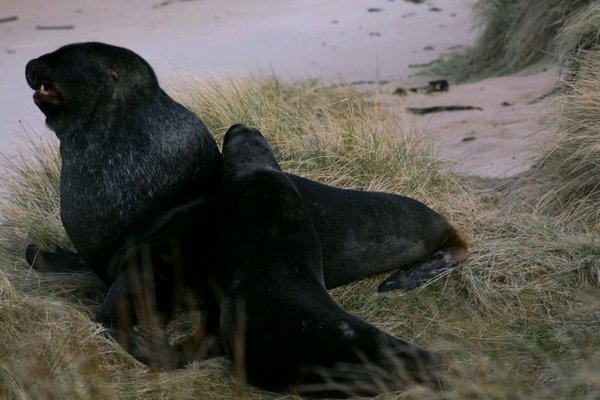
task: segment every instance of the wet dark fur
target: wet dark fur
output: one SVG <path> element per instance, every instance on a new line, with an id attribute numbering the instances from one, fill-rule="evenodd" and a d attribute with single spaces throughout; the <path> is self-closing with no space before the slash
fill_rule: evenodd
<path id="1" fill-rule="evenodd" d="M 427 382 L 432 378 L 434 366 L 440 361 L 437 356 L 393 337 L 341 309 L 328 294 L 323 279 L 321 245 L 301 195 L 287 175 L 281 171 L 267 143 L 258 131 L 237 124 L 225 134 L 223 147 L 224 175 L 218 200 L 218 241 L 220 245 L 215 273 L 210 281 L 220 306 L 221 316 L 220 325 L 226 352 L 232 358 L 237 374 L 256 386 L 273 390 L 292 390 L 315 395 L 374 394 L 382 390 L 378 380 L 390 389 L 396 389 L 409 381 Z M 400 369 L 404 374 L 394 375 Z"/>
<path id="2" fill-rule="evenodd" d="M 27 81 L 35 90 L 43 83 L 49 83 L 59 91 L 62 102 L 60 106 L 39 104 L 41 110 L 47 115 L 47 124 L 59 137 L 62 166 L 60 185 L 61 193 L 61 217 L 67 233 L 78 251 L 98 276 L 108 283 L 114 279 L 105 268 L 112 254 L 122 243 L 126 235 L 138 229 L 169 208 L 199 198 L 209 198 L 215 192 L 220 164 L 220 156 L 214 140 L 202 122 L 191 112 L 170 98 L 159 86 L 153 70 L 143 59 L 129 50 L 99 43 L 80 43 L 66 46 L 29 62 L 26 68 Z"/>
<path id="3" fill-rule="evenodd" d="M 125 319 L 115 314 L 118 309 L 131 309 L 135 297 L 156 292 L 153 302 L 162 319 L 167 319 L 180 304 L 182 292 L 193 296 L 184 302 L 205 306 L 199 297 L 201 266 L 208 262 L 211 235 L 210 208 L 217 190 L 221 159 L 213 139 L 199 118 L 162 92 L 150 65 L 130 50 L 98 43 L 80 43 L 66 46 L 32 61 L 26 67 L 27 82 L 36 91 L 43 84 L 60 94 L 49 101 L 38 94 L 33 97 L 61 141 L 61 214 L 67 232 L 81 256 L 59 251 L 55 253 L 43 252 L 34 246 L 27 248 L 26 259 L 39 270 L 62 272 L 81 270 L 86 263 L 107 285 L 112 285 L 99 318 L 111 327 L 122 323 L 124 332 L 139 321 L 136 314 Z M 416 200 L 390 194 L 338 189 L 293 175 L 288 175 L 301 194 L 323 248 L 323 268 L 326 287 L 330 288 L 393 269 L 402 269 L 382 284 L 379 290 L 408 289 L 419 285 L 466 258 L 467 246 L 456 231 L 444 218 Z M 132 287 L 131 276 L 147 276 L 141 269 L 149 259 L 152 265 L 153 281 Z M 197 223 L 194 227 L 178 216 L 190 214 Z M 200 206 L 189 206 L 198 200 L 207 200 Z M 188 245 L 188 238 L 197 238 L 196 244 Z"/>
<path id="4" fill-rule="evenodd" d="M 190 111 L 170 98 L 160 87 L 152 68 L 140 57 L 129 50 L 100 43 L 80 43 L 66 46 L 29 62 L 26 67 L 27 82 L 35 90 L 34 101 L 46 116 L 46 123 L 59 137 L 62 166 L 60 183 L 61 197 L 61 217 L 67 234 L 86 263 L 108 285 L 112 285 L 101 313 L 101 321 L 112 326 L 123 325 L 126 331 L 139 322 L 139 309 L 129 315 L 117 314 L 118 310 L 133 309 L 132 301 L 142 293 L 153 293 L 154 287 L 159 295 L 155 296 L 153 306 L 168 317 L 178 305 L 174 295 L 186 291 L 180 286 L 184 272 L 195 277 L 194 268 L 187 268 L 177 255 L 185 245 L 186 231 L 189 227 L 176 218 L 169 228 L 163 228 L 165 215 L 193 201 L 204 200 L 206 208 L 216 192 L 221 168 L 221 157 L 215 142 L 202 122 Z M 207 219 L 198 215 L 196 224 L 210 232 Z M 140 239 L 159 229 L 167 234 L 156 235 L 150 242 Z M 203 240 L 202 234 L 195 238 L 194 249 L 201 253 Z M 141 264 L 146 269 L 150 264 L 152 283 L 139 270 Z M 127 249 L 128 257 L 116 257 L 120 249 Z M 201 264 L 201 256 L 192 261 L 197 269 Z M 130 281 L 144 276 L 143 285 Z M 194 213 L 205 215 L 198 206 Z M 144 263 L 135 261 L 145 254 Z M 79 264 L 70 260 L 67 265 Z"/>
<path id="5" fill-rule="evenodd" d="M 54 113 L 54 106 L 39 107 L 48 114 L 48 124 L 61 139 L 63 170 L 61 177 L 61 206 L 63 222 L 72 241 L 94 271 L 106 281 L 110 280 L 104 265 L 124 235 L 138 227 L 140 223 L 171 206 L 202 196 L 210 197 L 215 186 L 214 179 L 219 157 L 213 140 L 200 120 L 192 113 L 173 101 L 159 88 L 152 70 L 146 62 L 128 50 L 95 43 L 68 45 L 27 65 L 27 77 L 30 85 L 51 80 L 62 86 L 66 104 Z M 416 200 L 392 194 L 339 189 L 293 175 L 288 175 L 303 197 L 323 247 L 325 281 L 328 288 L 339 286 L 368 276 L 396 269 L 414 268 L 430 260 L 435 252 L 446 256 L 430 270 L 439 271 L 450 268 L 467 257 L 467 244 L 445 218 Z M 414 275 L 397 275 L 380 290 L 414 287 L 424 283 L 423 279 L 414 282 Z"/>

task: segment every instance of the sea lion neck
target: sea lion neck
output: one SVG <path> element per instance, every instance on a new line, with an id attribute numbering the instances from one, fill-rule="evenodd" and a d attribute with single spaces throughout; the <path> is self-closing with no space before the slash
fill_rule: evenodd
<path id="1" fill-rule="evenodd" d="M 77 154 L 84 152 L 105 153 L 125 152 L 134 147 L 141 147 L 150 146 L 150 141 L 160 141 L 163 136 L 175 134 L 164 129 L 157 129 L 167 120 L 178 113 L 173 112 L 174 103 L 158 86 L 152 95 L 140 97 L 121 99 L 114 101 L 110 105 L 100 102 L 88 110 L 85 116 L 64 117 L 64 122 L 54 128 L 55 132 L 65 150 Z"/>

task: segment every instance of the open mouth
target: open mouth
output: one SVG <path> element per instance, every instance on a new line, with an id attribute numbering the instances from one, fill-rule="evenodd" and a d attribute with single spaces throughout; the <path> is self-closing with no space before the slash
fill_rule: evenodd
<path id="1" fill-rule="evenodd" d="M 57 88 L 52 83 L 47 81 L 40 80 L 35 82 L 34 90 L 36 90 L 33 96 L 34 102 L 37 104 L 47 103 L 55 105 L 60 105 L 63 103 L 63 99 L 60 94 Z"/>
<path id="2" fill-rule="evenodd" d="M 56 83 L 51 77 L 51 69 L 45 62 L 35 59 L 27 63 L 25 70 L 26 79 L 28 84 L 35 92 L 33 96 L 33 100 L 39 107 L 48 105 L 55 106 L 62 105 L 64 98 Z"/>

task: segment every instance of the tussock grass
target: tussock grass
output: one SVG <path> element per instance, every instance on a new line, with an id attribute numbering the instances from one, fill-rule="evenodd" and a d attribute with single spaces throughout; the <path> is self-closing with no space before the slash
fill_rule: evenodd
<path id="1" fill-rule="evenodd" d="M 341 187 L 416 193 L 426 196 L 428 187 L 443 184 L 442 173 L 439 168 L 439 162 L 430 149 L 426 149 L 417 137 L 411 137 L 406 127 L 397 119 L 389 118 L 386 112 L 375 103 L 369 102 L 365 96 L 351 89 L 328 90 L 315 83 L 284 85 L 275 78 L 257 81 L 252 80 L 223 82 L 215 81 L 191 85 L 183 101 L 200 116 L 212 132 L 220 137 L 234 121 L 258 128 L 268 139 L 284 170 Z"/>
<path id="2" fill-rule="evenodd" d="M 569 65 L 570 62 L 579 60 L 581 51 L 589 50 L 600 44 L 600 2 L 593 2 L 579 9 L 570 14 L 554 40 L 557 54 L 561 63 Z"/>
<path id="3" fill-rule="evenodd" d="M 598 22 L 600 18 L 600 9 L 596 1 L 590 0 L 541 0 L 534 3 L 527 0 L 500 1 L 496 0 L 480 0 L 474 5 L 477 27 L 480 33 L 472 47 L 448 54 L 432 66 L 424 70 L 425 73 L 442 76 L 458 81 L 474 80 L 492 76 L 509 74 L 520 70 L 545 57 L 564 61 L 581 46 L 587 46 L 591 43 L 598 43 Z"/>
<path id="4" fill-rule="evenodd" d="M 351 91 L 327 90 L 316 84 L 285 85 L 274 79 L 216 82 L 193 85 L 184 99 L 219 137 L 234 121 L 256 126 L 266 135 L 286 170 L 339 186 L 391 191 L 419 198 L 442 212 L 463 229 L 472 242 L 472 254 L 468 262 L 423 288 L 407 293 L 376 294 L 380 276 L 335 289 L 332 294 L 343 307 L 406 340 L 447 354 L 452 361 L 445 388 L 437 392 L 415 386 L 406 392 L 383 395 L 382 399 L 547 398 L 597 398 L 600 394 L 600 339 L 597 334 L 600 290 L 592 270 L 600 256 L 599 231 L 594 227 L 581 231 L 566 211 L 551 215 L 530 212 L 500 199 L 490 204 L 490 193 L 481 194 L 471 183 L 443 172 L 432 151 L 412 137 L 401 119 L 386 113 L 364 95 Z M 294 398 L 253 390 L 234 381 L 224 360 L 190 364 L 185 370 L 154 373 L 132 359 L 102 333 L 89 317 L 99 302 L 100 284 L 91 276 L 60 278 L 31 272 L 22 259 L 23 246 L 33 239 L 53 243 L 67 243 L 57 218 L 58 199 L 56 190 L 59 162 L 54 147 L 44 142 L 19 161 L 8 163 L 7 194 L 0 206 L 3 222 L 0 238 L 0 398 L 140 398 L 159 399 Z"/>
<path id="5" fill-rule="evenodd" d="M 539 202 L 540 208 L 544 211 L 554 213 L 564 213 L 594 230 L 598 230 L 600 226 L 600 50 L 583 52 L 577 63 L 578 72 L 575 78 L 564 82 L 565 90 L 556 101 L 559 111 L 556 117 L 558 129 L 558 134 L 553 141 L 542 146 L 543 159 L 533 177 L 541 186 L 542 195 Z"/>

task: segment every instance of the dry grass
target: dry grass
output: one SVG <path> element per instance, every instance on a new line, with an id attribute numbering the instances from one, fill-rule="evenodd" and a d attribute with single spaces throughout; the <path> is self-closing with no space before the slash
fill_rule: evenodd
<path id="1" fill-rule="evenodd" d="M 554 40 L 557 54 L 561 63 L 568 65 L 572 62 L 580 59 L 580 52 L 588 50 L 600 44 L 600 2 L 593 2 L 579 9 L 570 14 L 568 18 L 557 34 Z"/>
<path id="2" fill-rule="evenodd" d="M 599 231 L 593 225 L 584 231 L 573 224 L 568 210 L 552 215 L 531 212 L 500 199 L 490 204 L 490 194 L 483 195 L 470 183 L 442 172 L 434 155 L 411 137 L 402 122 L 388 115 L 356 92 L 326 90 L 317 85 L 284 85 L 274 79 L 258 81 L 234 81 L 196 85 L 186 95 L 186 101 L 218 136 L 232 123 L 240 122 L 259 127 L 273 144 L 284 169 L 340 186 L 393 191 L 418 198 L 444 212 L 465 231 L 472 241 L 472 256 L 464 265 L 422 289 L 407 293 L 376 294 L 375 288 L 381 277 L 367 280 L 333 290 L 334 297 L 350 311 L 403 338 L 429 348 L 446 352 L 453 362 L 447 377 L 448 387 L 436 393 L 420 387 L 381 398 L 455 399 L 596 398 L 600 395 L 600 339 L 597 333 L 600 316 L 600 284 L 591 269 L 600 257 Z M 93 277 L 64 278 L 40 275 L 28 269 L 21 257 L 24 246 L 30 240 L 65 243 L 64 233 L 57 222 L 57 186 L 58 162 L 55 150 L 45 144 L 10 166 L 9 191 L 0 208 L 5 223 L 0 233 L 0 322 L 0 397 L 21 399 L 42 398 L 147 398 L 151 399 L 192 398 L 281 398 L 285 396 L 256 391 L 234 383 L 223 360 L 193 365 L 179 371 L 152 373 L 129 357 L 91 322 L 88 315 L 98 306 L 100 287 Z"/>
<path id="3" fill-rule="evenodd" d="M 504 75 L 518 71 L 545 57 L 558 59 L 563 61 L 580 47 L 589 45 L 590 41 L 598 43 L 598 22 L 600 18 L 600 9 L 594 0 L 541 0 L 534 3 L 527 0 L 512 0 L 508 1 L 490 0 L 478 0 L 475 6 L 476 20 L 480 33 L 473 46 L 464 50 L 448 54 L 424 72 L 460 81 L 475 80 L 491 76 Z"/>
<path id="4" fill-rule="evenodd" d="M 540 151 L 543 156 L 538 168 L 529 176 L 534 186 L 538 187 L 539 201 L 535 204 L 541 211 L 555 215 L 562 214 L 594 231 L 600 230 L 600 50 L 581 52 L 577 62 L 577 74 L 569 75 L 569 80 L 565 81 L 563 86 L 565 89 L 555 101 L 558 111 L 555 118 L 557 123 L 558 133 L 552 140 L 540 145 Z"/>
<path id="5" fill-rule="evenodd" d="M 235 121 L 257 128 L 267 136 L 284 170 L 341 187 L 409 192 L 414 195 L 419 193 L 426 197 L 430 186 L 444 183 L 438 161 L 431 150 L 425 149 L 417 137 L 411 137 L 406 127 L 396 119 L 390 118 L 387 112 L 374 103 L 367 101 L 366 97 L 351 89 L 328 90 L 315 83 L 301 84 L 291 86 L 281 84 L 276 78 L 257 81 L 247 80 L 222 82 L 214 81 L 187 86 L 186 97 L 181 100 L 198 114 L 211 130 L 219 137 Z"/>

